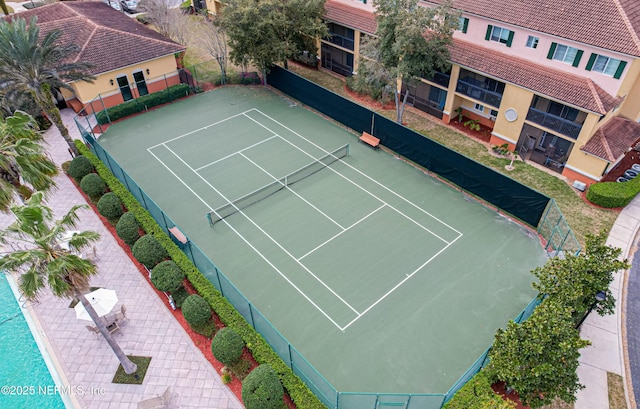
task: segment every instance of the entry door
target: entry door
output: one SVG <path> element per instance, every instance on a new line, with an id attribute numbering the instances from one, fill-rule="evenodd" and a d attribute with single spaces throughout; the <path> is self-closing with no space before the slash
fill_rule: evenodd
<path id="1" fill-rule="evenodd" d="M 117 78 L 118 85 L 124 101 L 127 101 L 133 99 L 133 95 L 132 92 L 127 76 L 122 76 Z"/>
<path id="2" fill-rule="evenodd" d="M 136 84 L 136 86 L 138 90 L 139 96 L 147 95 L 148 94 L 148 90 L 144 75 L 142 71 L 138 71 L 133 73 L 133 77 Z"/>

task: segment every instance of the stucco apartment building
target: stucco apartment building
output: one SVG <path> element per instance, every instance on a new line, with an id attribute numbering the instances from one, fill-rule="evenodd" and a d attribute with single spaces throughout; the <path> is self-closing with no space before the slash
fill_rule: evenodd
<path id="1" fill-rule="evenodd" d="M 409 86 L 410 104 L 448 123 L 461 113 L 493 129 L 490 142 L 494 145 L 508 144 L 527 160 L 537 162 L 571 179 L 590 184 L 601 179 L 640 137 L 640 0 L 454 0 L 454 7 L 462 12 L 451 50 L 451 70 Z M 328 0 L 324 6 L 331 36 L 320 41 L 320 65 L 344 77 L 357 72 L 360 46 L 365 36 L 375 33 L 377 25 L 371 0 Z M 428 7 L 440 4 L 442 0 L 427 0 L 420 3 Z"/>

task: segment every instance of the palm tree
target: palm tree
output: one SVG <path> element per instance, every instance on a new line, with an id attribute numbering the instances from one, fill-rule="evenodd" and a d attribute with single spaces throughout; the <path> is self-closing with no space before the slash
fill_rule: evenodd
<path id="1" fill-rule="evenodd" d="M 7 6 L 5 0 L 0 0 L 0 7 L 5 15 L 9 15 L 9 11 Z"/>
<path id="2" fill-rule="evenodd" d="M 73 92 L 73 88 L 68 83 L 74 81 L 81 81 L 92 82 L 95 77 L 87 73 L 91 66 L 87 63 L 73 61 L 72 56 L 81 49 L 75 44 L 62 45 L 59 41 L 62 34 L 62 30 L 53 30 L 47 33 L 39 41 L 39 29 L 36 16 L 30 20 L 28 28 L 26 21 L 22 18 L 17 18 L 11 21 L 0 20 L 0 91 L 9 102 L 15 101 L 27 94 L 46 114 L 51 121 L 58 129 L 74 155 L 78 155 L 78 151 L 66 127 L 63 123 L 58 109 L 53 101 L 52 90 L 63 88 Z"/>
<path id="3" fill-rule="evenodd" d="M 84 294 L 89 290 L 89 278 L 97 273 L 97 267 L 90 261 L 86 260 L 75 254 L 100 238 L 99 234 L 92 231 L 76 232 L 68 242 L 70 250 L 63 249 L 60 245 L 59 238 L 71 228 L 75 228 L 79 218 L 77 214 L 78 210 L 89 207 L 85 205 L 75 205 L 61 219 L 54 221 L 52 212 L 43 202 L 43 192 L 35 192 L 24 206 L 15 206 L 11 209 L 17 220 L 5 230 L 0 232 L 0 242 L 17 245 L 19 249 L 5 255 L 0 260 L 0 270 L 19 273 L 18 286 L 21 293 L 29 300 L 36 300 L 41 291 L 48 287 L 56 297 L 77 298 L 83 305 L 122 365 L 127 375 L 136 372 L 137 366 L 131 362 L 113 338 Z"/>
<path id="4" fill-rule="evenodd" d="M 17 111 L 14 115 L 0 122 L 0 211 L 7 212 L 13 201 L 13 196 L 16 192 L 24 201 L 32 195 L 32 190 L 21 182 L 23 181 L 31 185 L 34 189 L 44 191 L 54 187 L 55 183 L 52 177 L 57 174 L 57 167 L 44 153 L 44 149 L 39 143 L 42 139 L 41 135 L 36 129 L 36 124 L 33 118 L 27 114 Z"/>

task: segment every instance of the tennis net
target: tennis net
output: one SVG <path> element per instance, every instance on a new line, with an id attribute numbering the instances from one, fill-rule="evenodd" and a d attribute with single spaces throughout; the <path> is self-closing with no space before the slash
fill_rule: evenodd
<path id="1" fill-rule="evenodd" d="M 256 203 L 265 199 L 284 188 L 308 177 L 325 168 L 349 154 L 349 144 L 346 144 L 309 164 L 276 180 L 271 183 L 249 193 L 239 198 L 208 213 L 207 217 L 211 226 L 227 217 L 240 211 Z"/>

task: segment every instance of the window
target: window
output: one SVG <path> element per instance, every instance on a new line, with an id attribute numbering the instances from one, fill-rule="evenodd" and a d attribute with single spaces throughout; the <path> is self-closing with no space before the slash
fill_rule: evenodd
<path id="1" fill-rule="evenodd" d="M 616 59 L 592 53 L 587 64 L 586 69 L 588 71 L 593 71 L 607 75 L 612 76 L 618 80 L 621 76 L 623 71 L 626 66 L 626 62 Z"/>
<path id="2" fill-rule="evenodd" d="M 536 49 L 538 45 L 539 39 L 538 37 L 532 36 L 528 36 L 527 42 L 526 43 L 526 47 Z"/>
<path id="3" fill-rule="evenodd" d="M 133 95 L 129 83 L 128 78 L 125 76 L 119 76 L 121 77 L 117 77 L 117 82 L 124 101 L 127 101 L 133 99 Z"/>
<path id="4" fill-rule="evenodd" d="M 486 33 L 485 40 L 489 41 L 494 41 L 499 42 L 505 44 L 509 47 L 511 47 L 512 42 L 514 35 L 513 31 L 496 26 L 489 25 Z"/>
<path id="5" fill-rule="evenodd" d="M 481 112 L 484 112 L 485 107 L 483 105 L 476 103 L 474 106 L 474 110 Z"/>
<path id="6" fill-rule="evenodd" d="M 469 19 L 464 17 L 459 17 L 459 19 L 458 30 L 462 32 L 462 33 L 466 33 L 468 28 Z"/>
<path id="7" fill-rule="evenodd" d="M 138 71 L 133 73 L 133 78 L 135 83 L 138 90 L 139 96 L 147 95 L 149 93 L 144 75 L 142 71 Z"/>
<path id="8" fill-rule="evenodd" d="M 558 60 L 571 65 L 577 67 L 583 54 L 583 50 L 580 50 L 576 48 L 553 42 L 547 56 L 548 59 Z"/>

